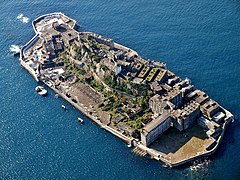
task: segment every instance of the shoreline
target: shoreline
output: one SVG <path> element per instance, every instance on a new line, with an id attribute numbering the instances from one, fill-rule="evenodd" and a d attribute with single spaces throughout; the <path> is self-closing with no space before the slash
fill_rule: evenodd
<path id="1" fill-rule="evenodd" d="M 79 111 L 85 116 L 95 123 L 101 128 L 106 130 L 107 131 L 120 139 L 126 143 L 129 144 L 133 145 L 134 138 L 130 138 L 126 136 L 125 136 L 120 132 L 106 125 L 105 125 L 88 113 L 84 110 L 84 108 L 79 105 L 75 103 L 63 93 L 58 90 L 50 85 L 39 80 L 36 75 L 32 70 L 27 64 L 21 61 L 21 65 L 30 73 L 35 80 L 37 82 L 41 82 L 48 87 L 57 94 L 68 103 Z M 155 150 L 148 148 L 138 143 L 135 143 L 135 147 L 137 147 L 146 152 L 153 159 L 155 159 L 162 162 L 166 165 L 170 167 L 176 167 L 203 157 L 206 157 L 212 155 L 217 149 L 223 138 L 225 130 L 228 124 L 230 123 L 231 119 L 224 124 L 224 128 L 221 135 L 220 135 L 217 143 L 213 149 L 208 152 L 199 155 L 189 159 L 183 160 L 179 162 L 173 163 L 167 159 L 162 156 L 160 152 L 155 152 Z"/>
<path id="2" fill-rule="evenodd" d="M 47 86 L 57 94 L 71 105 L 73 106 L 83 114 L 98 125 L 99 125 L 101 129 L 102 128 L 106 130 L 114 135 L 118 137 L 124 141 L 129 144 L 130 142 L 131 144 L 132 139 L 122 135 L 122 134 L 118 132 L 114 129 L 105 125 L 84 110 L 84 108 L 79 105 L 80 104 L 75 103 L 63 93 L 58 90 L 57 89 L 52 87 L 45 83 L 43 83 Z"/>
<path id="3" fill-rule="evenodd" d="M 227 126 L 233 117 L 230 114 L 230 116 L 226 122 L 224 122 L 223 126 L 222 131 L 216 142 L 216 144 L 212 149 L 208 151 L 193 157 L 176 162 L 172 162 L 170 158 L 170 160 L 164 157 L 164 154 L 160 152 L 153 149 L 147 147 L 142 144 L 134 138 L 132 136 L 131 138 L 124 135 L 122 133 L 115 129 L 109 126 L 104 124 L 99 120 L 97 120 L 94 116 L 89 114 L 79 103 L 82 103 L 80 102 L 76 103 L 72 101 L 72 99 L 68 97 L 62 92 L 55 88 L 54 86 L 44 82 L 40 80 L 39 79 L 36 73 L 27 63 L 23 61 L 24 53 L 36 40 L 38 37 L 39 39 L 39 34 L 35 26 L 36 21 L 40 20 L 40 19 L 45 17 L 48 16 L 62 15 L 66 17 L 63 13 L 52 13 L 44 15 L 43 15 L 35 19 L 32 23 L 33 28 L 36 34 L 35 35 L 21 50 L 20 57 L 20 62 L 23 67 L 32 75 L 37 82 L 41 82 L 47 86 L 57 94 L 71 105 L 73 106 L 87 117 L 94 122 L 103 129 L 104 129 L 122 140 L 128 144 L 140 149 L 143 151 L 153 159 L 155 159 L 164 163 L 168 166 L 173 167 L 181 165 L 195 160 L 204 157 L 208 156 L 214 153 L 217 149 L 223 138 L 225 130 Z M 115 42 L 114 46 L 115 45 L 116 45 L 122 48 L 129 50 L 138 55 L 137 52 L 129 48 Z M 75 27 L 76 23 L 76 21 L 74 21 L 73 29 Z M 227 110 L 226 109 L 227 113 L 232 114 Z"/>

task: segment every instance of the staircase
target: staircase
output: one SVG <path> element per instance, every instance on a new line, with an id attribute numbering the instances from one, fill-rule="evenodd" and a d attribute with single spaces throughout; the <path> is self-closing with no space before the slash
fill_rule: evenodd
<path id="1" fill-rule="evenodd" d="M 146 152 L 140 148 L 139 147 L 135 147 L 132 151 L 138 155 L 142 157 L 146 157 L 147 153 L 148 152 Z"/>

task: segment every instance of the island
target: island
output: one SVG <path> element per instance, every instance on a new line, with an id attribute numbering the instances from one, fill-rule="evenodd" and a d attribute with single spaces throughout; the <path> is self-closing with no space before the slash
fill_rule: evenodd
<path id="1" fill-rule="evenodd" d="M 56 12 L 37 17 L 32 23 L 36 35 L 27 43 L 22 48 L 20 54 L 20 63 L 34 78 L 37 82 L 41 82 L 50 88 L 57 94 L 68 102 L 101 127 L 126 142 L 133 152 L 141 156 L 145 156 L 162 162 L 167 166 L 174 167 L 207 156 L 215 152 L 223 137 L 227 126 L 235 117 L 218 103 L 212 99 L 204 92 L 194 87 L 191 83 L 190 79 L 182 79 L 178 76 L 166 68 L 166 63 L 143 59 L 136 51 L 115 42 L 111 39 L 92 32 L 81 32 L 76 21 L 60 12 Z"/>

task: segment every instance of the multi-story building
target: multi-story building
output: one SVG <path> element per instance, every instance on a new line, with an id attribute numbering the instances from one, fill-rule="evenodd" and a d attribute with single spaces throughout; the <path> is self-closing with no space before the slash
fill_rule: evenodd
<path id="1" fill-rule="evenodd" d="M 193 101 L 188 102 L 186 105 L 181 108 L 176 110 L 173 114 L 174 118 L 173 123 L 174 127 L 181 131 L 186 129 L 194 123 L 199 116 L 200 118 L 201 113 L 200 111 L 199 104 Z"/>
<path id="2" fill-rule="evenodd" d="M 95 39 L 98 43 L 107 45 L 108 46 L 109 46 L 112 50 L 114 46 L 114 42 L 110 39 L 100 35 L 93 33 L 85 33 L 87 34 L 89 39 Z"/>
<path id="3" fill-rule="evenodd" d="M 176 110 L 176 106 L 172 102 L 162 98 L 162 96 L 158 95 L 156 95 L 149 99 L 149 106 L 155 115 L 160 115 L 160 116 L 144 127 L 141 134 L 141 140 L 143 144 L 148 145 L 158 138 L 159 136 L 171 126 L 173 126 L 179 130 L 180 131 L 184 130 L 188 128 L 201 116 L 200 105 L 192 100 L 179 109 Z M 170 117 L 172 118 L 167 118 Z"/>
<path id="4" fill-rule="evenodd" d="M 168 113 L 164 113 L 157 118 L 153 120 L 144 127 L 141 133 L 141 141 L 143 145 L 147 146 L 157 139 L 158 137 L 170 127 L 171 127 L 172 118 Z"/>
<path id="5" fill-rule="evenodd" d="M 155 75 L 153 81 L 156 81 L 161 84 L 164 83 L 168 80 L 168 71 L 166 69 L 158 68 L 158 70 L 159 70 L 157 75 Z"/>
<path id="6" fill-rule="evenodd" d="M 205 117 L 203 116 L 201 116 L 197 121 L 200 126 L 207 130 L 206 134 L 207 134 L 208 137 L 212 137 L 214 138 L 218 137 L 221 132 L 221 128 L 219 124 L 213 121 L 211 121 Z"/>
<path id="7" fill-rule="evenodd" d="M 201 108 L 200 108 L 203 114 L 210 118 L 214 116 L 217 112 L 221 111 L 221 109 L 218 103 L 215 101 L 211 99 L 210 100 L 206 102 L 206 103 L 201 106 Z"/>
<path id="8" fill-rule="evenodd" d="M 163 100 L 161 96 L 157 94 L 155 95 L 151 98 L 150 98 L 149 102 L 149 106 L 154 114 L 161 114 L 165 111 L 168 110 L 170 111 L 174 109 L 175 107 L 175 105 L 169 101 L 167 101 Z"/>
<path id="9" fill-rule="evenodd" d="M 79 33 L 74 30 L 70 30 L 62 33 L 62 38 L 65 45 L 69 45 L 76 40 L 79 40 Z"/>
<path id="10" fill-rule="evenodd" d="M 156 94 L 163 94 L 163 88 L 162 87 L 158 82 L 154 81 L 154 82 L 149 83 L 151 90 Z"/>
<path id="11" fill-rule="evenodd" d="M 162 95 L 162 99 L 169 101 L 175 105 L 177 107 L 179 107 L 182 103 L 182 99 L 183 95 L 181 90 L 180 90 L 176 87 L 175 87 L 171 89 L 166 93 Z"/>

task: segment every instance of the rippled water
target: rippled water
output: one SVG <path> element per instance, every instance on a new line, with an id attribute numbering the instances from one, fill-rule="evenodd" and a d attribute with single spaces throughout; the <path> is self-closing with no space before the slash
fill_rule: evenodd
<path id="1" fill-rule="evenodd" d="M 132 153 L 123 142 L 98 127 L 62 100 L 54 98 L 54 93 L 50 91 L 49 96 L 44 98 L 38 96 L 33 90 L 37 84 L 29 74 L 20 66 L 17 58 L 13 57 L 9 51 L 11 45 L 24 45 L 34 34 L 30 22 L 36 17 L 45 13 L 60 11 L 77 20 L 84 31 L 93 31 L 111 38 L 116 41 L 134 49 L 144 57 L 166 62 L 169 69 L 182 77 L 189 77 L 197 87 L 207 92 L 210 96 L 239 117 L 240 99 L 240 3 L 236 0 L 191 1 L 187 0 L 154 0 L 150 2 L 145 0 L 134 0 L 127 2 L 116 0 L 99 1 L 95 0 L 71 0 L 67 1 L 39 0 L 33 2 L 27 0 L 9 1 L 3 0 L 0 4 L 1 10 L 0 27 L 1 31 L 0 36 L 1 51 L 0 58 L 0 90 L 1 94 L 0 123 L 0 178 L 9 179 L 94 179 L 167 179 L 171 178 L 180 179 L 210 179 L 223 178 L 236 179 L 240 173 L 240 141 L 239 122 L 230 125 L 222 144 L 215 155 L 211 157 L 212 162 L 209 167 L 197 172 L 192 171 L 187 167 L 172 169 L 163 168 L 161 163 L 148 159 L 139 157 Z M 21 14 L 30 19 L 29 23 L 25 23 L 16 18 Z M 82 126 L 77 122 L 78 115 L 85 119 L 86 125 Z M 70 109 L 65 113 L 60 107 L 63 102 Z"/>

